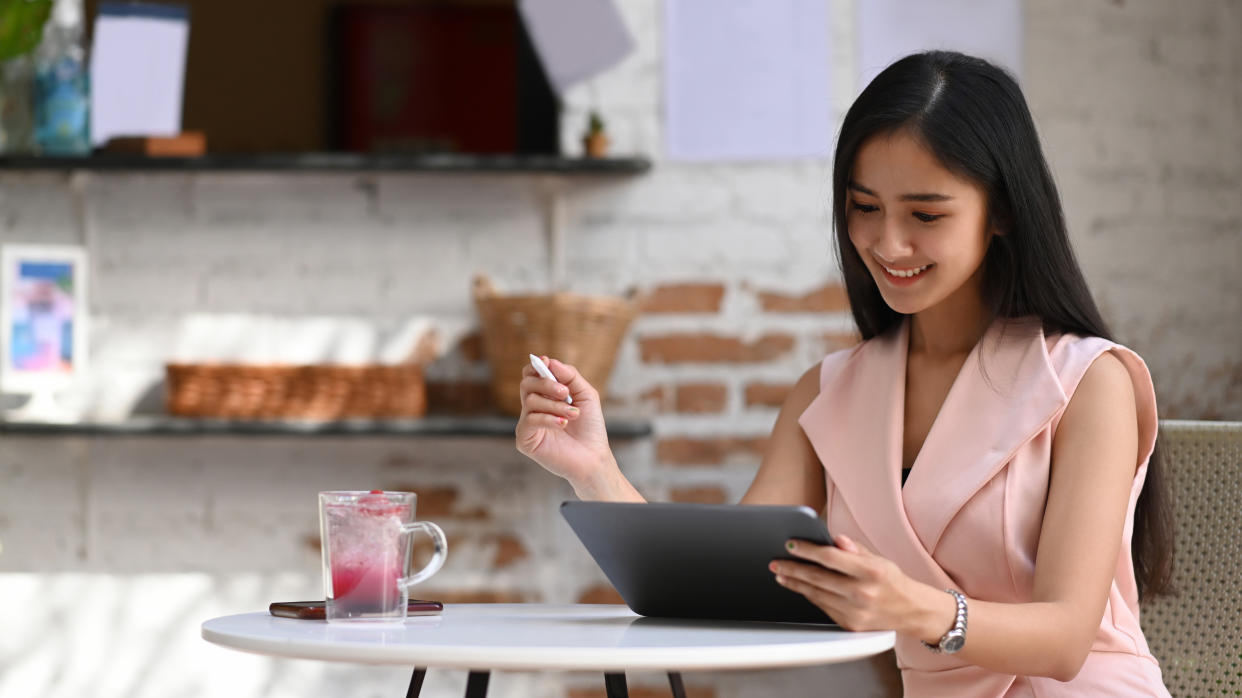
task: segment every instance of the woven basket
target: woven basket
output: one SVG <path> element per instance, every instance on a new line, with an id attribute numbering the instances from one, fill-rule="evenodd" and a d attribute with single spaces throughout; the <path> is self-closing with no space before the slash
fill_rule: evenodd
<path id="1" fill-rule="evenodd" d="M 424 416 L 426 409 L 426 394 L 422 365 L 414 363 L 391 365 L 304 365 L 188 364 L 168 363 L 166 367 L 167 411 L 176 416 L 240 419 L 296 419 L 329 420 L 353 418 L 411 418 Z"/>
<path id="2" fill-rule="evenodd" d="M 505 412 L 516 415 L 521 413 L 519 386 L 524 366 L 529 365 L 528 354 L 548 356 L 574 366 L 603 396 L 611 374 L 620 342 L 637 312 L 637 303 L 627 298 L 560 293 L 537 295 L 499 295 L 486 277 L 476 277 L 474 284 L 474 299 L 480 318 L 485 354 L 492 370 L 491 391 L 494 403 Z"/>

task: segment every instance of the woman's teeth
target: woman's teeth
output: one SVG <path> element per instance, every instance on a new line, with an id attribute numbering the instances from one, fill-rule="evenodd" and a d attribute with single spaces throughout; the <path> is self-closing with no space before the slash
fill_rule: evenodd
<path id="1" fill-rule="evenodd" d="M 933 265 L 928 264 L 916 269 L 901 271 L 895 270 L 881 265 L 888 274 L 902 278 L 907 278 L 915 276 L 921 273 Z"/>

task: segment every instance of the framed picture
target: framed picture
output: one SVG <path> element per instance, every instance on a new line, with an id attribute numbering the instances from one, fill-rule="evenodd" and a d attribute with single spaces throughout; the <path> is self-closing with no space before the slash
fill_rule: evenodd
<path id="1" fill-rule="evenodd" d="M 6 245 L 0 251 L 0 366 L 0 387 L 4 392 L 46 394 L 65 388 L 84 373 L 87 354 L 87 268 L 85 248 L 72 246 Z"/>

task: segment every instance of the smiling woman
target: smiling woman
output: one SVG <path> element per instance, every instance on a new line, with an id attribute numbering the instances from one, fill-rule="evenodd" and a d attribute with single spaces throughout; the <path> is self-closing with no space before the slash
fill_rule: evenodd
<path id="1" fill-rule="evenodd" d="M 986 61 L 950 51 L 909 55 L 888 67 L 862 92 L 843 120 L 835 154 L 833 184 L 836 248 L 862 344 L 830 354 L 805 373 L 782 406 L 758 472 L 741 503 L 803 505 L 824 513 L 836 546 L 791 541 L 792 560 L 774 560 L 768 568 L 775 582 L 802 595 L 849 630 L 896 630 L 896 652 L 906 696 L 1168 696 L 1138 621 L 1140 599 L 1166 590 L 1170 567 L 1170 525 L 1158 458 L 1155 395 L 1146 365 L 1136 353 L 1112 341 L 1070 248 L 1061 206 L 1024 98 L 1014 78 Z M 597 391 L 573 367 L 552 359 L 553 380 L 527 369 L 520 386 L 523 410 L 517 429 L 518 450 L 570 481 L 582 499 L 644 501 L 622 474 L 607 445 Z"/>

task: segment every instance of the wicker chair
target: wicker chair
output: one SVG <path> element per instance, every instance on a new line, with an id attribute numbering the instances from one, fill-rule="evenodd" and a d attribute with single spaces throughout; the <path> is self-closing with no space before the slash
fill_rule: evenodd
<path id="1" fill-rule="evenodd" d="M 1165 421 L 1161 422 L 1161 442 L 1173 495 L 1176 532 L 1173 582 L 1178 596 L 1156 599 L 1144 605 L 1141 616 L 1143 629 L 1153 654 L 1161 661 L 1164 681 L 1174 697 L 1242 696 L 1242 422 Z"/>

